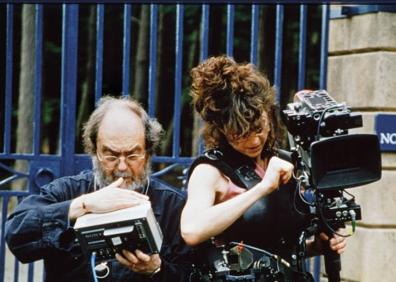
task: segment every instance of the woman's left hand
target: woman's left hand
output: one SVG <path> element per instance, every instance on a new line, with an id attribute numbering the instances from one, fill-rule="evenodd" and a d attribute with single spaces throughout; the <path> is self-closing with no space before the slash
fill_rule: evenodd
<path id="1" fill-rule="evenodd" d="M 330 249 L 338 253 L 338 254 L 342 254 L 345 250 L 347 244 L 346 237 L 343 237 L 338 235 L 337 234 L 339 234 L 344 236 L 344 234 L 343 229 L 338 229 L 336 233 L 338 233 L 336 234 L 333 234 L 329 241 L 329 236 L 323 232 L 319 234 L 319 237 L 322 242 L 321 243 L 323 246 L 323 243 L 328 242 Z"/>
<path id="2" fill-rule="evenodd" d="M 329 236 L 326 233 L 322 232 L 320 234 L 316 235 L 314 239 L 307 240 L 307 252 L 308 256 L 313 256 L 322 255 L 326 246 L 329 246 L 331 250 L 335 251 L 339 254 L 341 254 L 345 251 L 347 243 L 346 237 L 342 237 L 336 234 L 345 235 L 344 229 L 339 229 L 335 232 L 338 233 L 333 235 L 329 240 Z"/>

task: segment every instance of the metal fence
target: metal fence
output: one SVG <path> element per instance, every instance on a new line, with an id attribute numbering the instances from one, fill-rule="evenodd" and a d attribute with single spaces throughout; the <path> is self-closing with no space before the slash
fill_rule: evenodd
<path id="1" fill-rule="evenodd" d="M 15 199 L 20 200 L 31 193 L 37 193 L 40 186 L 45 184 L 55 178 L 76 173 L 91 166 L 88 156 L 76 153 L 75 146 L 76 133 L 75 129 L 77 105 L 77 76 L 78 66 L 79 12 L 80 4 L 63 4 L 62 9 L 61 84 L 59 154 L 44 154 L 40 152 L 41 140 L 40 123 L 42 118 L 41 105 L 43 101 L 42 88 L 43 78 L 42 74 L 43 54 L 43 4 L 35 5 L 35 45 L 32 49 L 35 53 L 34 74 L 34 93 L 33 142 L 32 153 L 17 153 L 12 150 L 11 141 L 13 105 L 13 77 L 15 49 L 13 45 L 14 41 L 15 4 L 3 4 L 6 12 L 5 29 L 5 65 L 1 66 L 5 88 L 0 92 L 3 97 L 3 107 L 0 111 L 3 118 L 3 146 L 0 153 L 0 168 L 7 176 L 0 180 L 0 187 L 10 187 L 0 191 L 1 207 L 2 207 L 0 236 L 0 281 L 9 280 L 20 281 L 22 265 L 9 254 L 3 238 L 6 218 L 10 211 L 10 207 Z M 179 164 L 187 165 L 192 157 L 180 156 L 181 109 L 180 105 L 182 96 L 183 30 L 185 6 L 178 4 L 176 8 L 174 83 L 173 129 L 171 156 L 155 156 L 153 163 L 164 163 L 168 165 L 164 170 L 156 172 L 156 178 Z M 158 5 L 152 4 L 150 8 L 148 87 L 148 113 L 153 117 L 156 112 L 155 98 L 157 62 Z M 95 89 L 94 94 L 96 102 L 102 96 L 103 62 L 103 49 L 105 21 L 104 12 L 107 7 L 103 4 L 96 4 L 96 32 Z M 130 78 L 131 23 L 130 19 L 133 4 L 124 4 L 123 9 L 122 78 L 122 94 L 128 95 L 130 87 Z M 284 17 L 284 5 L 276 5 L 276 13 L 273 82 L 278 90 L 276 100 L 280 101 L 282 78 L 282 56 Z M 307 5 L 300 5 L 298 56 L 298 89 L 304 88 L 306 73 Z M 326 88 L 329 9 L 328 5 L 322 5 L 322 15 L 320 49 L 320 75 L 319 88 Z M 211 5 L 200 5 L 201 16 L 199 57 L 201 61 L 208 57 L 209 33 L 211 26 L 209 19 Z M 251 13 L 250 44 L 250 62 L 257 63 L 258 49 L 260 5 L 250 5 Z M 225 6 L 227 13 L 225 54 L 232 56 L 234 52 L 235 12 L 235 5 L 229 4 Z M 10 189 L 12 181 L 25 177 L 28 181 L 26 191 L 14 191 Z M 25 160 L 30 164 L 27 172 L 16 171 L 10 163 L 16 160 Z M 28 281 L 33 281 L 35 276 L 34 264 L 30 263 L 26 275 Z M 319 259 L 315 263 L 315 279 L 319 282 Z M 11 261 L 12 267 L 5 269 L 6 261 Z"/>

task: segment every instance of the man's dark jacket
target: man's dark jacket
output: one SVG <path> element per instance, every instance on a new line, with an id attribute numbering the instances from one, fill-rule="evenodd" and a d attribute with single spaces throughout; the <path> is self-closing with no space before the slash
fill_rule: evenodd
<path id="1" fill-rule="evenodd" d="M 82 254 L 80 246 L 76 242 L 73 229 L 68 219 L 68 213 L 70 204 L 73 199 L 83 194 L 94 191 L 92 172 L 86 172 L 79 175 L 60 178 L 41 188 L 41 193 L 37 195 L 32 195 L 23 200 L 6 222 L 6 240 L 10 249 L 21 262 L 30 262 L 44 258 L 46 281 L 94 281 L 90 268 L 89 259 Z M 161 271 L 151 277 L 135 273 L 114 260 L 111 264 L 112 270 L 112 276 L 108 281 L 183 281 L 188 280 L 191 266 L 191 249 L 186 246 L 180 234 L 180 214 L 185 202 L 185 195 L 157 180 L 152 180 L 147 194 L 150 198 L 153 210 L 164 236 L 160 255 L 162 262 Z"/>

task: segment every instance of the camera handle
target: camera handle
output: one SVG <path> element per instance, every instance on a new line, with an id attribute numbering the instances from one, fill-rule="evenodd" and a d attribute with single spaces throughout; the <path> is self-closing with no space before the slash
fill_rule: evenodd
<path id="1" fill-rule="evenodd" d="M 328 235 L 329 239 L 326 245 L 324 245 L 323 252 L 325 268 L 325 271 L 328 277 L 328 281 L 331 282 L 340 282 L 341 280 L 340 276 L 341 266 L 341 258 L 339 254 L 335 251 L 331 250 L 330 245 L 330 239 L 333 234 L 329 226 L 326 226 L 324 232 Z M 337 228 L 344 227 L 344 225 L 342 224 L 338 224 L 331 227 L 336 229 L 337 231 Z"/>
<path id="2" fill-rule="evenodd" d="M 337 230 L 339 228 L 345 227 L 344 223 L 336 223 L 331 226 L 327 224 L 325 224 L 324 228 L 322 225 L 322 230 L 327 234 L 329 238 L 328 242 L 324 245 L 323 252 L 325 268 L 325 271 L 328 277 L 328 281 L 331 282 L 340 282 L 341 280 L 340 276 L 341 266 L 341 258 L 339 254 L 335 251 L 331 250 L 330 245 L 330 239 L 334 233 L 334 230 Z"/>
<path id="3" fill-rule="evenodd" d="M 341 261 L 340 255 L 336 252 L 332 250 L 331 250 L 329 245 L 325 245 L 327 246 L 324 249 L 324 256 L 325 270 L 328 276 L 328 281 L 331 282 L 340 282 Z"/>
<path id="4" fill-rule="evenodd" d="M 327 274 L 329 282 L 340 282 L 341 260 L 340 255 L 336 252 L 330 249 L 329 243 L 328 245 L 327 243 L 323 250 L 324 261 L 326 274 Z M 306 246 L 305 242 L 306 238 L 310 236 L 318 233 L 320 229 L 318 223 L 312 223 L 306 230 L 302 232 L 300 236 L 298 241 L 297 258 L 297 268 L 301 272 L 306 273 L 305 263 L 306 251 Z M 331 232 L 326 232 L 327 234 L 331 234 Z"/>

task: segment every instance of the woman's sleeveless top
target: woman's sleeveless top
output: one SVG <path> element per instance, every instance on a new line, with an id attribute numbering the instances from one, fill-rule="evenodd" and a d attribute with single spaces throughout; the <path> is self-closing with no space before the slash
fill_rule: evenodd
<path id="1" fill-rule="evenodd" d="M 301 208 L 301 203 L 298 202 L 300 199 L 297 194 L 295 181 L 292 181 L 287 184 L 281 186 L 276 190 L 267 196 L 262 198 L 254 204 L 233 224 L 221 234 L 216 236 L 216 240 L 223 243 L 236 242 L 242 242 L 280 255 L 286 259 L 290 256 L 297 244 L 298 237 L 304 229 L 309 223 L 306 217 L 302 216 L 296 209 Z M 223 202 L 232 198 L 246 191 L 246 189 L 239 187 L 230 181 L 227 193 L 219 202 Z M 265 171 L 257 165 L 255 171 L 260 177 L 264 177 Z"/>

